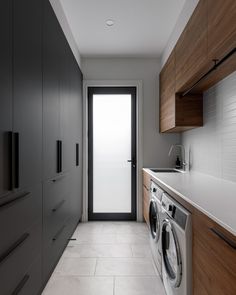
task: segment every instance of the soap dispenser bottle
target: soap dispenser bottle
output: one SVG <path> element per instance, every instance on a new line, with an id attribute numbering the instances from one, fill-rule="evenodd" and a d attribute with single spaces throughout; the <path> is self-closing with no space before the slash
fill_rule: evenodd
<path id="1" fill-rule="evenodd" d="M 178 155 L 176 161 L 175 165 L 176 169 L 180 169 L 181 167 L 181 163 Z"/>

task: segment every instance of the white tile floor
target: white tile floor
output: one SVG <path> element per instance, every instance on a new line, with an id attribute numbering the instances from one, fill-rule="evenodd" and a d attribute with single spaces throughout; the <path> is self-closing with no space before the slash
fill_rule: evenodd
<path id="1" fill-rule="evenodd" d="M 58 264 L 42 295 L 46 295 L 165 295 L 161 280 L 154 266 L 149 246 L 149 240 L 147 227 L 144 223 L 128 222 L 91 222 L 80 224 L 76 230 L 73 237 L 77 240 L 70 242 Z"/>

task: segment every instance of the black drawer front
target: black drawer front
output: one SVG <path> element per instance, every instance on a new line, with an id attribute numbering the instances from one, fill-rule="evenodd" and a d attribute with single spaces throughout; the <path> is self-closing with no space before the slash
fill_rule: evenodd
<path id="1" fill-rule="evenodd" d="M 67 219 L 62 225 L 61 225 L 55 233 L 54 235 L 46 244 L 43 251 L 43 281 L 47 281 L 48 277 L 57 263 L 59 259 L 63 252 L 63 251 L 67 244 L 70 237 L 70 232 L 71 226 Z"/>
<path id="2" fill-rule="evenodd" d="M 43 232 L 44 246 L 47 247 L 51 242 L 51 241 L 58 231 L 65 223 L 69 215 L 69 202 L 66 195 L 63 199 L 58 199 L 58 203 L 53 206 L 50 208 L 45 209 L 43 215 Z"/>
<path id="3" fill-rule="evenodd" d="M 0 269 L 1 291 L 1 295 L 15 295 L 14 291 L 19 293 L 19 289 L 23 289 L 23 288 L 31 278 L 26 276 L 28 276 L 27 272 L 30 266 L 35 259 L 35 258 L 40 257 L 41 259 L 41 249 L 42 231 L 42 227 L 41 223 L 37 223 L 32 227 L 28 229 L 23 233 L 10 245 L 5 250 L 0 253 L 1 260 L 0 261 Z M 22 294 L 28 294 L 27 292 Z"/>
<path id="4" fill-rule="evenodd" d="M 56 234 L 61 227 L 65 224 L 65 220 L 67 220 L 70 213 L 70 194 L 69 179 L 70 179 L 68 175 L 65 175 L 61 177 L 54 182 L 52 181 L 47 181 L 44 185 L 44 193 L 43 200 L 44 198 L 43 215 L 43 229 L 44 243 L 44 247 L 48 247 L 52 239 Z"/>
<path id="5" fill-rule="evenodd" d="M 42 285 L 42 266 L 41 257 L 38 257 L 33 263 L 28 270 L 27 270 L 18 284 L 11 293 L 11 295 L 37 295 L 41 289 Z"/>
<path id="6" fill-rule="evenodd" d="M 66 197 L 69 193 L 71 189 L 70 184 L 70 175 L 66 174 L 59 176 L 50 180 L 44 182 L 43 186 L 44 206 L 44 210 L 50 210 L 55 206 L 57 205 L 59 201 Z"/>
<path id="7" fill-rule="evenodd" d="M 0 199 L 0 235 L 1 239 L 0 246 L 0 255 L 16 241 L 24 233 L 26 229 L 30 227 L 35 223 L 42 220 L 42 184 L 32 189 L 18 193 L 9 197 L 5 199 Z"/>

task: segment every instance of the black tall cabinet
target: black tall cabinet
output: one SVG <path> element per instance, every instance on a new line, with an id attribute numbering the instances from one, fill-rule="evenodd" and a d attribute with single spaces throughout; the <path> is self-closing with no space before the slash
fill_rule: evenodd
<path id="1" fill-rule="evenodd" d="M 50 276 L 68 241 L 81 217 L 82 209 L 82 74 L 51 6 L 48 0 L 5 0 L 1 2 L 0 17 L 0 36 L 1 40 L 0 53 L 0 234 L 1 238 L 0 247 L 0 295 L 16 294 L 33 295 L 39 294 Z"/>
<path id="2" fill-rule="evenodd" d="M 1 40 L 0 53 L 0 198 L 8 193 L 12 186 L 11 181 L 11 152 L 10 133 L 12 130 L 12 66 L 12 1 L 5 1 L 1 4 L 0 15 L 0 36 Z"/>
<path id="3" fill-rule="evenodd" d="M 32 290 L 39 290 L 42 285 L 42 277 L 41 273 L 42 265 L 42 249 L 41 245 L 42 237 L 42 184 L 41 179 L 42 169 L 42 51 L 42 4 L 40 0 L 1 1 L 1 20 L 0 89 L 0 152 L 0 234 L 1 238 L 0 249 L 0 294 L 17 294 L 21 291 L 25 294 L 33 294 Z"/>
<path id="4" fill-rule="evenodd" d="M 14 37 L 13 42 L 13 115 L 13 127 L 14 131 L 18 137 L 19 145 L 18 149 L 19 157 L 19 172 L 15 171 L 17 177 L 15 186 L 21 188 L 31 187 L 40 182 L 42 173 L 42 1 L 38 0 L 22 0 L 20 1 L 14 0 L 13 13 L 13 17 L 14 21 L 13 30 Z"/>

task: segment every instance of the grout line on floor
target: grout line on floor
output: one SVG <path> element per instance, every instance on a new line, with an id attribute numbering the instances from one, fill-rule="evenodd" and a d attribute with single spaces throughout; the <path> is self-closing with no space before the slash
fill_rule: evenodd
<path id="1" fill-rule="evenodd" d="M 98 260 L 100 258 L 96 258 L 96 261 L 94 273 L 94 278 L 96 276 L 96 272 Z"/>
<path id="2" fill-rule="evenodd" d="M 113 295 L 115 295 L 115 287 L 116 281 L 116 277 L 113 277 Z"/>

